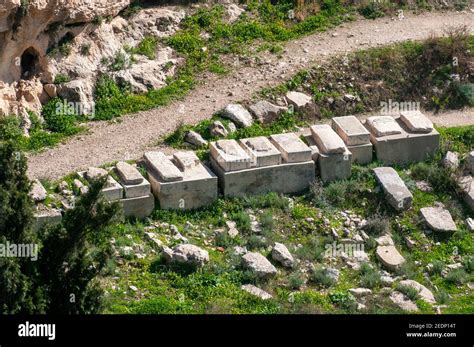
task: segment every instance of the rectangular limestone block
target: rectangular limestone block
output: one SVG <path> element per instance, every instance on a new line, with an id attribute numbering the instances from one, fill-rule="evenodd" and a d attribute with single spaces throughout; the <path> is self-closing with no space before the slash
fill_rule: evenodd
<path id="1" fill-rule="evenodd" d="M 150 182 L 152 191 L 159 201 L 161 209 L 177 209 L 188 210 L 203 207 L 213 203 L 217 199 L 218 193 L 218 185 L 217 176 L 203 164 L 201 163 L 191 168 L 186 169 L 183 173 L 183 180 L 174 182 L 164 182 L 156 175 L 150 172 L 148 178 Z"/>
<path id="2" fill-rule="evenodd" d="M 116 164 L 115 170 L 120 179 L 120 182 L 124 184 L 131 185 L 135 185 L 139 184 L 143 182 L 144 178 L 138 170 L 137 168 L 125 162 L 121 161 Z"/>
<path id="3" fill-rule="evenodd" d="M 109 176 L 106 183 L 105 188 L 102 189 L 102 193 L 106 198 L 107 200 L 112 201 L 118 200 L 123 198 L 123 188 L 115 179 L 110 176 Z"/>
<path id="4" fill-rule="evenodd" d="M 312 156 L 311 149 L 294 133 L 287 133 L 283 134 L 270 135 L 270 140 L 281 153 L 284 162 L 289 163 L 303 162 L 310 161 Z"/>
<path id="5" fill-rule="evenodd" d="M 142 219 L 148 216 L 153 212 L 155 205 L 155 199 L 153 195 L 149 194 L 150 195 L 140 197 L 130 198 L 120 200 L 123 206 L 124 216 L 127 217 L 134 217 L 140 219 Z"/>
<path id="6" fill-rule="evenodd" d="M 124 197 L 127 198 L 131 198 L 147 196 L 149 195 L 151 191 L 150 184 L 147 180 L 143 179 L 141 183 L 133 185 L 127 185 L 122 183 L 122 184 L 124 191 Z"/>
<path id="7" fill-rule="evenodd" d="M 309 187 L 310 183 L 315 179 L 315 163 L 311 160 L 306 162 L 292 163 L 283 163 L 279 165 L 253 168 L 245 170 L 230 172 L 225 172 L 217 166 L 215 172 L 219 178 L 219 182 L 222 192 L 225 197 L 240 197 L 248 195 L 253 195 L 264 194 L 270 192 L 275 192 L 285 194 L 298 193 L 306 191 Z"/>
<path id="8" fill-rule="evenodd" d="M 240 144 L 250 157 L 252 162 L 252 167 L 261 167 L 266 166 L 277 165 L 281 163 L 281 154 L 279 150 L 265 137 L 261 136 L 262 137 L 248 138 L 239 140 Z"/>
<path id="9" fill-rule="evenodd" d="M 348 146 L 348 150 L 352 153 L 352 163 L 363 165 L 370 163 L 373 159 L 373 146 L 369 141 L 369 143 L 361 145 Z"/>
<path id="10" fill-rule="evenodd" d="M 144 160 L 148 170 L 153 172 L 159 176 L 160 176 L 162 180 L 168 182 L 179 181 L 183 179 L 183 174 L 164 153 L 160 152 L 145 152 L 144 156 Z"/>
<path id="11" fill-rule="evenodd" d="M 320 153 L 318 159 L 318 164 L 319 174 L 323 182 L 331 182 L 331 181 L 348 179 L 351 175 L 352 154 L 347 148 L 345 153 L 331 154 L 326 154 Z"/>
<path id="12" fill-rule="evenodd" d="M 217 140 L 219 141 L 209 143 L 211 157 L 220 165 L 223 170 L 228 171 L 234 171 L 251 168 L 251 158 L 239 144 L 234 140 Z"/>
<path id="13" fill-rule="evenodd" d="M 316 144 L 320 150 L 321 153 L 330 155 L 331 154 L 342 154 L 346 151 L 346 147 L 344 142 L 334 130 L 330 126 L 326 124 L 320 125 L 314 125 L 310 127 L 311 133 Z"/>
<path id="14" fill-rule="evenodd" d="M 387 116 L 373 116 L 366 119 L 366 123 L 371 133 L 378 137 L 401 134 L 402 130 L 400 126 L 393 117 Z"/>
<path id="15" fill-rule="evenodd" d="M 377 160 L 386 165 L 404 165 L 415 162 L 424 161 L 434 156 L 439 147 L 440 135 L 434 128 L 430 133 L 412 133 L 399 118 L 395 120 L 399 125 L 401 132 L 402 133 L 378 137 L 373 132 L 371 135 L 371 141 L 375 149 Z"/>
<path id="16" fill-rule="evenodd" d="M 433 124 L 430 119 L 425 116 L 424 114 L 419 111 L 401 111 L 400 114 L 400 119 L 411 132 L 418 133 L 430 133 L 433 129 Z"/>
<path id="17" fill-rule="evenodd" d="M 408 189 L 403 181 L 398 174 L 393 168 L 389 167 L 380 167 L 373 169 L 377 180 L 380 184 L 385 194 L 386 198 L 388 202 L 395 210 L 399 211 L 408 209 L 412 205 L 413 197 L 411 193 Z"/>
<path id="18" fill-rule="evenodd" d="M 36 232 L 40 230 L 43 226 L 50 225 L 55 225 L 61 223 L 62 219 L 62 214 L 60 210 L 56 209 L 51 209 L 49 210 L 39 211 L 34 213 L 33 220 L 33 230 Z"/>
<path id="19" fill-rule="evenodd" d="M 342 139 L 347 146 L 353 146 L 369 144 L 370 142 L 370 133 L 363 125 L 355 116 L 344 116 L 342 117 L 334 117 L 332 120 L 332 127 L 336 132 Z"/>

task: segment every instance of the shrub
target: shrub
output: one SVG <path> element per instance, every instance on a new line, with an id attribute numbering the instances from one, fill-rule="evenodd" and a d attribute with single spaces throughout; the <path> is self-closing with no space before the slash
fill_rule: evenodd
<path id="1" fill-rule="evenodd" d="M 262 215 L 260 219 L 260 223 L 262 227 L 262 229 L 271 231 L 274 225 L 274 221 L 272 212 L 270 211 L 265 211 Z"/>
<path id="2" fill-rule="evenodd" d="M 445 291 L 441 289 L 434 294 L 435 299 L 437 303 L 442 305 L 448 303 L 450 298 L 448 293 Z"/>
<path id="3" fill-rule="evenodd" d="M 441 275 L 441 274 L 445 267 L 445 263 L 442 261 L 438 260 L 434 260 L 432 263 L 432 267 L 430 270 L 430 274 L 433 275 Z"/>
<path id="4" fill-rule="evenodd" d="M 335 284 L 336 282 L 334 278 L 330 276 L 327 269 L 325 268 L 321 268 L 321 267 L 313 270 L 313 271 L 310 278 L 313 283 L 319 286 L 327 288 Z"/>
<path id="5" fill-rule="evenodd" d="M 450 271 L 449 271 L 445 279 L 447 281 L 446 282 L 457 285 L 461 285 L 465 283 L 468 279 L 468 275 L 464 269 L 455 269 Z"/>
<path id="6" fill-rule="evenodd" d="M 307 244 L 306 242 L 303 246 L 298 248 L 296 252 L 299 258 L 306 260 L 313 261 L 321 261 L 324 256 L 325 249 L 322 242 L 320 242 L 317 238 L 313 237 L 308 240 Z"/>
<path id="7" fill-rule="evenodd" d="M 415 301 L 419 298 L 419 294 L 417 290 L 417 289 L 414 288 L 409 286 L 403 285 L 398 284 L 396 288 L 398 291 L 406 295 L 410 300 Z"/>
<path id="8" fill-rule="evenodd" d="M 463 260 L 463 265 L 465 269 L 468 273 L 472 273 L 474 270 L 474 257 L 468 257 L 464 259 Z"/>
<path id="9" fill-rule="evenodd" d="M 373 288 L 381 284 L 381 278 L 380 274 L 378 270 L 372 267 L 367 263 L 363 263 L 360 268 L 359 273 L 360 271 L 360 281 L 362 286 L 366 288 Z"/>
<path id="10" fill-rule="evenodd" d="M 59 74 L 56 75 L 54 80 L 54 84 L 57 84 L 66 83 L 70 81 L 70 77 L 68 75 L 59 73 L 61 74 Z"/>
<path id="11" fill-rule="evenodd" d="M 236 222 L 237 228 L 242 232 L 249 232 L 251 229 L 251 221 L 249 216 L 248 213 L 244 212 L 245 211 L 241 211 L 236 213 L 232 214 L 231 219 Z"/>
<path id="12" fill-rule="evenodd" d="M 430 183 L 434 190 L 447 193 L 451 193 L 457 191 L 457 185 L 455 179 L 452 174 L 452 170 L 447 168 L 442 167 L 433 162 L 431 163 L 421 162 L 413 165 L 411 169 L 412 174 L 415 179 L 426 180 Z"/>
<path id="13" fill-rule="evenodd" d="M 369 4 L 363 7 L 359 8 L 359 13 L 363 16 L 368 19 L 375 19 L 381 17 L 382 17 L 386 14 L 383 11 L 383 9 L 379 3 L 375 2 L 370 2 Z"/>
<path id="14" fill-rule="evenodd" d="M 368 218 L 366 226 L 364 228 L 370 235 L 375 236 L 390 232 L 390 222 L 388 218 L 382 214 L 376 213 Z"/>
<path id="15" fill-rule="evenodd" d="M 156 51 L 158 43 L 158 39 L 156 37 L 152 36 L 146 36 L 133 50 L 132 48 L 132 52 L 136 54 L 140 54 L 146 56 L 149 60 L 155 59 Z"/>
<path id="16" fill-rule="evenodd" d="M 109 62 L 108 67 L 111 71 L 118 71 L 123 70 L 129 67 L 130 63 L 130 61 L 126 54 L 121 51 L 118 51 L 113 58 L 111 58 Z"/>
<path id="17" fill-rule="evenodd" d="M 301 272 L 297 271 L 291 273 L 288 278 L 289 286 L 292 289 L 300 289 L 303 285 L 305 281 L 304 276 Z"/>
<path id="18" fill-rule="evenodd" d="M 78 129 L 76 125 L 76 116 L 75 112 L 66 102 L 59 98 L 55 98 L 50 101 L 43 107 L 42 111 L 42 115 L 45 121 L 45 125 L 48 130 L 59 133 L 70 135 L 77 133 Z"/>

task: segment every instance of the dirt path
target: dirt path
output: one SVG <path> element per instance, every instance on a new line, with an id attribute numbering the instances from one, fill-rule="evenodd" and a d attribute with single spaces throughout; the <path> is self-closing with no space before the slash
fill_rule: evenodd
<path id="1" fill-rule="evenodd" d="M 194 124 L 209 117 L 228 103 L 250 98 L 259 89 L 277 84 L 290 77 L 300 70 L 321 62 L 331 55 L 410 39 L 420 40 L 428 37 L 432 34 L 441 35 L 447 26 L 464 24 L 474 28 L 474 13 L 429 13 L 418 16 L 408 15 L 402 20 L 385 18 L 374 20 L 363 20 L 344 24 L 327 32 L 314 34 L 287 44 L 281 58 L 267 54 L 262 57 L 263 64 L 258 66 L 242 67 L 238 66 L 233 72 L 221 78 L 213 76 L 205 80 L 183 100 L 171 104 L 167 106 L 123 117 L 115 123 L 103 122 L 92 123 L 88 134 L 78 136 L 61 145 L 38 154 L 31 155 L 29 159 L 29 175 L 33 178 L 57 178 L 71 172 L 117 160 L 137 159 L 142 155 L 143 151 L 154 147 L 161 136 L 174 130 L 180 122 Z M 456 117 L 461 125 L 466 120 L 471 121 L 474 112 L 471 110 L 469 114 Z M 446 125 L 452 120 L 447 116 L 436 122 Z"/>

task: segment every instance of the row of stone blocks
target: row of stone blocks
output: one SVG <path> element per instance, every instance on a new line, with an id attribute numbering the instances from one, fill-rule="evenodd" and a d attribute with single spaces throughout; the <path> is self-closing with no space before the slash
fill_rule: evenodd
<path id="1" fill-rule="evenodd" d="M 381 116 L 369 117 L 364 125 L 354 116 L 332 118 L 332 125 L 315 125 L 310 128 L 310 133 L 303 135 L 307 144 L 294 133 L 290 133 L 236 140 L 220 140 L 210 143 L 210 160 L 212 171 L 198 160 L 194 152 L 179 152 L 169 157 L 160 152 L 148 152 L 143 155 L 153 193 L 158 198 L 162 209 L 193 209 L 208 205 L 217 198 L 219 185 L 224 197 L 234 197 L 272 192 L 283 193 L 298 193 L 306 190 L 315 178 L 317 170 L 323 182 L 350 178 L 352 163 L 367 164 L 373 160 L 373 147 L 378 160 L 385 165 L 404 164 L 424 160 L 434 155 L 439 146 L 439 133 L 433 128 L 433 124 L 419 111 L 401 112 L 400 117 Z"/>

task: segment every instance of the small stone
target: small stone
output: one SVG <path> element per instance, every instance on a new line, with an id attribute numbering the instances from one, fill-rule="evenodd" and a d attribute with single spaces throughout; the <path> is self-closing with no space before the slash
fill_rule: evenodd
<path id="1" fill-rule="evenodd" d="M 242 105 L 238 104 L 230 104 L 225 107 L 222 113 L 222 117 L 229 119 L 234 122 L 238 125 L 244 127 L 250 127 L 253 123 L 253 119 L 251 115 Z"/>
<path id="2" fill-rule="evenodd" d="M 228 136 L 228 132 L 224 125 L 219 121 L 215 121 L 210 125 L 209 129 L 211 136 L 216 137 L 224 137 Z"/>
<path id="3" fill-rule="evenodd" d="M 174 263 L 178 263 L 185 264 L 193 266 L 200 267 L 204 266 L 209 260 L 209 255 L 207 251 L 200 248 L 200 247 L 190 244 L 182 244 L 175 247 L 172 251 L 171 262 Z"/>
<path id="4" fill-rule="evenodd" d="M 232 221 L 226 221 L 226 224 L 228 228 L 228 232 L 226 233 L 230 236 L 228 237 L 235 238 L 237 235 L 238 237 L 239 232 L 236 226 L 236 222 Z"/>
<path id="5" fill-rule="evenodd" d="M 469 231 L 474 231 L 474 219 L 472 218 L 467 218 L 465 221 Z"/>
<path id="6" fill-rule="evenodd" d="M 251 284 L 241 285 L 241 289 L 249 293 L 250 294 L 255 296 L 258 297 L 263 300 L 267 300 L 272 298 L 272 295 L 265 291 Z"/>
<path id="7" fill-rule="evenodd" d="M 389 235 L 383 235 L 379 237 L 375 239 L 375 240 L 379 246 L 394 246 L 394 242 L 391 236 Z"/>
<path id="8" fill-rule="evenodd" d="M 397 291 L 393 291 L 389 296 L 390 300 L 400 308 L 405 311 L 411 312 L 415 312 L 419 310 L 418 309 L 417 305 L 410 300 L 404 294 Z"/>
<path id="9" fill-rule="evenodd" d="M 208 143 L 200 134 L 196 132 L 191 130 L 192 131 L 188 131 L 185 136 L 185 141 L 197 147 L 206 146 Z"/>
<path id="10" fill-rule="evenodd" d="M 282 243 L 275 242 L 275 244 L 272 250 L 272 259 L 282 264 L 284 267 L 291 268 L 294 266 L 294 259 L 293 257 L 285 245 L 281 244 Z"/>
<path id="11" fill-rule="evenodd" d="M 242 257 L 243 266 L 260 278 L 268 278 L 272 277 L 276 275 L 278 271 L 264 256 L 259 253 L 253 252 L 249 252 Z"/>
<path id="12" fill-rule="evenodd" d="M 39 180 L 34 180 L 32 184 L 31 189 L 29 194 L 31 198 L 32 198 L 34 202 L 40 202 L 45 200 L 47 196 L 47 192 Z"/>
<path id="13" fill-rule="evenodd" d="M 442 161 L 443 166 L 450 169 L 454 170 L 458 168 L 459 166 L 459 154 L 455 152 L 447 151 Z"/>
<path id="14" fill-rule="evenodd" d="M 348 290 L 354 297 L 359 298 L 367 296 L 372 294 L 372 290 L 367 288 L 352 288 Z"/>
<path id="15" fill-rule="evenodd" d="M 458 230 L 452 218 L 450 213 L 445 209 L 441 207 L 425 207 L 420 209 L 421 214 L 427 224 L 432 230 L 440 232 L 452 232 Z"/>
<path id="16" fill-rule="evenodd" d="M 257 119 L 260 123 L 264 124 L 268 124 L 274 121 L 279 118 L 281 114 L 287 111 L 287 107 L 279 106 L 275 105 L 267 101 L 260 101 L 250 106 L 249 109 L 251 112 Z"/>

